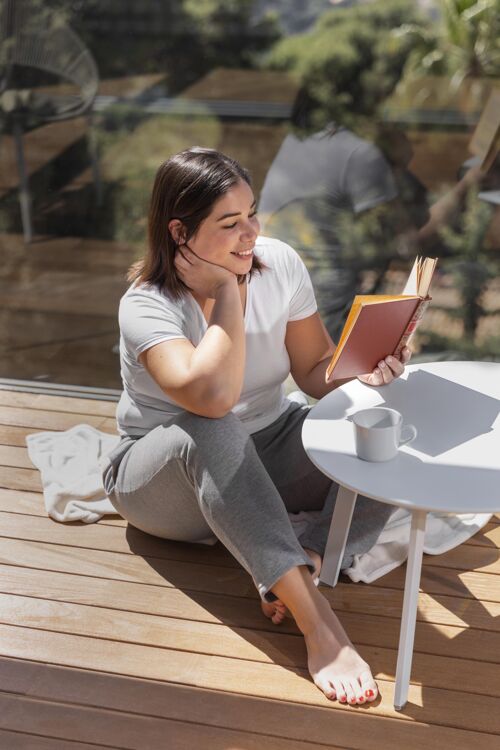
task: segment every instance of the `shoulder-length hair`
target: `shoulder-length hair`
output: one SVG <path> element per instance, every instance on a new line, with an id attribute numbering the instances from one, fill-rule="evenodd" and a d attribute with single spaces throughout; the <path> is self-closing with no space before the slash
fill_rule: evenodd
<path id="1" fill-rule="evenodd" d="M 185 243 L 194 235 L 202 222 L 210 213 L 216 201 L 242 180 L 251 185 L 250 173 L 233 159 L 213 149 L 193 147 L 171 157 L 160 166 L 156 174 L 150 202 L 148 222 L 148 247 L 144 256 L 130 267 L 127 276 L 128 281 L 156 285 L 161 291 L 167 291 L 175 298 L 179 298 L 190 290 L 177 275 L 174 263 L 175 253 L 178 247 L 168 228 L 169 221 L 179 219 L 186 229 Z M 264 265 L 254 254 L 250 273 L 261 271 Z M 238 283 L 242 284 L 247 275 L 238 275 Z"/>

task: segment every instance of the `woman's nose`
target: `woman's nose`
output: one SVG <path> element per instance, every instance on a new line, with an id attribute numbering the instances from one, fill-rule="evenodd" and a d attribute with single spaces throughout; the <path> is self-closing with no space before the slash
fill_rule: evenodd
<path id="1" fill-rule="evenodd" d="M 248 221 L 245 226 L 242 232 L 242 239 L 245 239 L 246 241 L 253 240 L 258 236 L 259 225 L 256 226 L 255 218 L 252 222 Z"/>

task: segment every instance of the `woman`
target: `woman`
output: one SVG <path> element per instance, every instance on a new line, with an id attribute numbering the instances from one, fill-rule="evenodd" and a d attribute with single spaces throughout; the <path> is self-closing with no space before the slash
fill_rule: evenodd
<path id="1" fill-rule="evenodd" d="M 159 537 L 196 543 L 218 538 L 252 576 L 261 597 L 263 612 L 278 625 L 288 607 L 305 637 L 311 678 L 327 697 L 354 704 L 375 700 L 378 691 L 369 667 L 357 653 L 329 605 L 314 583 L 320 568 L 337 487 L 312 465 L 301 446 L 301 427 L 309 407 L 285 399 L 283 382 L 290 372 L 301 389 L 317 399 L 340 384 L 325 384 L 325 371 L 335 347 L 319 318 L 308 272 L 293 249 L 277 240 L 258 237 L 259 226 L 248 174 L 239 164 L 214 150 L 194 148 L 173 156 L 159 168 L 153 188 L 149 219 L 149 249 L 144 259 L 130 270 L 132 284 L 120 302 L 122 396 L 116 412 L 121 441 L 111 455 L 104 477 L 105 488 L 118 512 L 134 526 Z M 347 556 L 369 549 L 376 540 L 392 509 L 359 497 L 347 546 Z M 372 385 L 386 384 L 403 372 L 404 364 L 389 357 L 362 381 Z M 297 541 L 287 512 L 313 509 L 323 511 Z"/>

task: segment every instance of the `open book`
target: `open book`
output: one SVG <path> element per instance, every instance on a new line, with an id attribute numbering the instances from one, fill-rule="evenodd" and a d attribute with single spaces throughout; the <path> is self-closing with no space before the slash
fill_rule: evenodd
<path id="1" fill-rule="evenodd" d="M 437 259 L 417 257 L 401 295 L 359 295 L 355 297 L 337 347 L 326 371 L 326 382 L 343 379 L 370 372 L 377 366 L 378 362 L 390 354 L 398 357 L 411 338 L 431 299 L 428 293 L 434 271 L 437 263 Z"/>

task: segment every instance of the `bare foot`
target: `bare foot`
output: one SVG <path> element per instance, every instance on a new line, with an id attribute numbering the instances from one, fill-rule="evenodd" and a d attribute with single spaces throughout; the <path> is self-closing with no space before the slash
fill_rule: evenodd
<path id="1" fill-rule="evenodd" d="M 267 617 L 276 625 L 280 624 L 284 620 L 288 613 L 286 606 L 278 599 L 272 602 L 266 602 L 261 600 L 261 607 L 264 614 Z"/>
<path id="2" fill-rule="evenodd" d="M 276 625 L 280 624 L 290 614 L 285 605 L 278 599 L 272 602 L 267 602 L 261 601 L 261 607 L 264 614 L 267 617 Z M 318 578 L 321 570 L 322 558 L 318 553 L 307 548 L 304 548 L 305 551 L 312 560 L 316 569 L 312 575 L 315 582 Z"/>
<path id="3" fill-rule="evenodd" d="M 374 680 L 369 666 L 359 655 L 350 641 L 341 624 L 325 598 L 325 604 L 321 606 L 321 616 L 314 628 L 310 631 L 304 634 L 308 655 L 308 667 L 314 682 L 331 701 L 337 698 L 341 703 L 360 704 L 374 701 L 378 694 L 377 684 Z"/>

